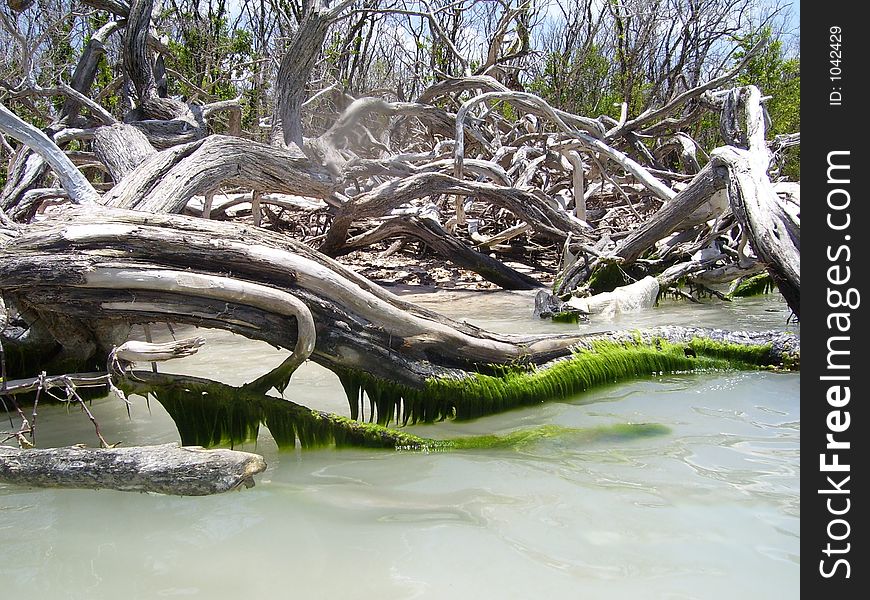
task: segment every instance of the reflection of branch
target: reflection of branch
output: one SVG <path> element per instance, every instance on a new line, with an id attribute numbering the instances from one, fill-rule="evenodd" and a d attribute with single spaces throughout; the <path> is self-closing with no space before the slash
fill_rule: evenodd
<path id="1" fill-rule="evenodd" d="M 103 448 L 110 446 L 103 437 L 98 423 L 85 402 L 75 389 L 79 387 L 103 387 L 110 384 L 110 378 L 109 374 L 93 373 L 86 373 L 67 375 L 47 376 L 44 372 L 37 377 L 26 379 L 9 381 L 3 380 L 2 393 L 10 398 L 17 413 L 22 422 L 19 431 L 7 435 L 0 443 L 14 437 L 22 447 L 31 447 L 35 433 L 36 419 L 36 409 L 39 399 L 39 395 L 43 391 L 53 398 L 67 404 L 77 402 L 94 425 L 95 432 Z M 14 398 L 18 394 L 36 390 L 37 394 L 33 410 L 32 421 L 28 421 Z M 51 391 L 57 388 L 63 389 L 65 397 L 55 394 Z M 24 434 L 30 435 L 30 441 L 25 439 Z"/>

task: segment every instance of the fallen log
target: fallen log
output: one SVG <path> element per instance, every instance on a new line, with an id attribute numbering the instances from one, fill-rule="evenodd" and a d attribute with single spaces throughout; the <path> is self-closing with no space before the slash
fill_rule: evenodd
<path id="1" fill-rule="evenodd" d="M 27 486 L 65 488 L 108 489 L 188 496 L 209 495 L 254 485 L 253 476 L 264 471 L 267 465 L 261 455 L 225 449 L 206 450 L 200 447 L 181 447 L 175 444 L 122 448 L 91 448 L 76 446 L 59 448 L 23 450 L 0 445 L 0 482 Z"/>
<path id="2" fill-rule="evenodd" d="M 487 397 L 502 398 L 491 407 L 496 410 L 559 394 L 545 387 L 524 393 L 524 384 L 508 373 L 548 372 L 550 360 L 573 357 L 592 338 L 579 332 L 559 335 L 510 335 L 490 333 L 403 301 L 306 246 L 267 231 L 226 223 L 108 209 L 98 212 L 68 208 L 60 219 L 32 224 L 13 246 L 0 247 L 0 293 L 46 319 L 65 314 L 85 328 L 80 335 L 87 340 L 102 322 L 179 322 L 225 329 L 284 348 L 326 366 L 344 378 L 352 406 L 357 404 L 360 388 L 380 398 L 385 407 L 401 398 L 411 403 L 411 420 L 436 418 L 453 412 L 472 415 Z M 692 366 L 656 353 L 655 341 L 647 342 L 642 355 L 654 361 L 630 370 L 639 374 L 672 369 L 685 370 Z M 766 353 L 752 364 L 780 365 L 783 355 Z M 482 375 L 491 376 L 498 393 L 474 385 Z M 585 389 L 582 378 L 562 389 Z M 763 346 L 771 340 L 753 339 L 749 346 Z M 710 331 L 697 330 L 697 337 L 709 337 Z M 433 412 L 426 406 L 443 406 Z"/>

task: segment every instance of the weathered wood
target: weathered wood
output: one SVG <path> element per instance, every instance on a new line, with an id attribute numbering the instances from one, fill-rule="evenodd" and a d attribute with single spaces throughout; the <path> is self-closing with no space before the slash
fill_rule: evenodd
<path id="1" fill-rule="evenodd" d="M 0 131 L 16 138 L 33 151 L 38 153 L 49 165 L 57 175 L 72 201 L 81 204 L 93 204 L 99 199 L 99 195 L 90 183 L 45 133 L 24 121 L 0 103 Z"/>
<path id="2" fill-rule="evenodd" d="M 127 363 L 142 362 L 158 362 L 194 355 L 205 342 L 204 338 L 194 338 L 162 343 L 152 343 L 148 341 L 144 342 L 133 340 L 128 341 L 115 349 L 110 357 Z"/>
<path id="3" fill-rule="evenodd" d="M 119 27 L 119 23 L 115 21 L 109 21 L 90 36 L 71 78 L 70 87 L 77 92 L 86 96 L 91 89 L 96 76 L 98 66 L 105 53 L 105 44 L 108 39 Z M 73 122 L 78 115 L 82 104 L 78 98 L 68 97 L 61 110 L 61 115 L 58 123 L 62 128 Z"/>
<path id="4" fill-rule="evenodd" d="M 49 376 L 42 375 L 35 377 L 0 382 L 0 394 L 9 395 L 15 395 L 41 389 L 63 388 L 68 386 L 81 387 L 107 387 L 110 382 L 110 375 L 98 372 L 79 373 Z"/>
<path id="5" fill-rule="evenodd" d="M 237 137 L 213 135 L 205 139 L 164 150 L 152 155 L 127 174 L 105 197 L 105 203 L 110 206 L 155 212 L 180 212 L 194 196 L 207 194 L 223 184 L 254 188 L 262 192 L 278 192 L 322 198 L 330 194 L 333 186 L 329 173 L 315 165 L 300 152 L 271 146 Z"/>
<path id="6" fill-rule="evenodd" d="M 131 0 L 126 28 L 121 47 L 124 71 L 132 84 L 135 91 L 137 106 L 127 117 L 127 121 L 137 121 L 153 145 L 162 148 L 204 137 L 207 133 L 201 108 L 170 98 L 161 97 L 158 92 L 150 58 L 148 54 L 148 41 L 154 0 Z"/>
<path id="7" fill-rule="evenodd" d="M 97 157 L 107 168 L 114 182 L 118 183 L 122 181 L 124 177 L 156 152 L 146 136 L 137 128 L 127 124 L 115 124 L 115 125 L 97 128 L 94 135 L 93 148 Z"/>
<path id="8" fill-rule="evenodd" d="M 306 87 L 311 71 L 322 51 L 324 40 L 330 25 L 352 2 L 348 0 L 341 0 L 329 9 L 319 0 L 303 3 L 304 11 L 298 29 L 289 44 L 283 56 L 278 70 L 271 136 L 272 145 L 296 145 L 299 150 L 303 148 L 303 134 L 301 118 L 302 104 L 305 98 Z"/>
<path id="9" fill-rule="evenodd" d="M 392 209 L 416 199 L 443 194 L 452 194 L 475 197 L 491 204 L 508 210 L 531 225 L 539 234 L 563 243 L 569 231 L 581 238 L 586 232 L 584 224 L 572 215 L 555 207 L 548 201 L 528 191 L 481 182 L 464 181 L 439 173 L 421 173 L 398 180 L 390 181 L 368 192 L 353 198 L 340 209 L 320 249 L 327 253 L 336 253 L 344 246 L 348 227 L 357 219 L 383 216 Z"/>
<path id="10" fill-rule="evenodd" d="M 735 67 L 721 75 L 682 93 L 671 99 L 664 105 L 655 109 L 650 108 L 637 117 L 621 124 L 607 132 L 605 139 L 611 140 L 644 127 L 652 125 L 655 121 L 660 120 L 676 111 L 690 100 L 718 87 L 734 78 L 745 66 L 749 61 L 757 55 L 767 42 L 763 40 L 743 55 L 742 59 Z"/>
<path id="11" fill-rule="evenodd" d="M 730 165 L 728 183 L 729 195 L 733 212 L 740 222 L 760 260 L 769 266 L 779 289 L 796 316 L 800 318 L 800 227 L 794 213 L 788 210 L 783 200 L 779 198 L 765 172 L 749 152 L 733 148 L 723 148 L 714 152 L 714 159 L 723 161 Z"/>
<path id="12" fill-rule="evenodd" d="M 194 218 L 108 210 L 98 215 L 67 210 L 59 222 L 33 224 L 15 247 L 0 249 L 0 289 L 16 298 L 24 296 L 36 312 L 76 315 L 79 320 L 121 318 L 138 322 L 150 320 L 177 320 L 221 327 L 242 327 L 245 334 L 288 348 L 295 335 L 295 318 L 283 319 L 274 305 L 254 302 L 254 296 L 217 297 L 215 288 L 148 287 L 135 283 L 137 269 L 145 276 L 159 265 L 164 270 L 173 264 L 188 271 L 187 277 L 228 277 L 231 272 L 238 286 L 261 289 L 268 283 L 271 295 L 297 296 L 309 307 L 316 323 L 317 340 L 312 359 L 330 366 L 344 365 L 419 385 L 435 371 L 476 363 L 503 362 L 520 359 L 538 361 L 566 352 L 576 336 L 503 336 L 480 331 L 405 302 L 307 247 L 270 231 Z M 140 291 L 131 295 L 127 285 L 136 285 Z M 124 271 L 130 275 L 122 280 L 117 276 Z M 223 257 L 215 262 L 215 252 Z"/>
<path id="13" fill-rule="evenodd" d="M 0 292 L 13 302 L 25 296 L 33 312 L 42 316 L 63 315 L 89 325 L 116 318 L 129 322 L 178 321 L 229 329 L 291 350 L 297 342 L 296 314 L 291 307 L 281 313 L 281 298 L 296 297 L 308 307 L 315 325 L 316 341 L 311 359 L 328 367 L 363 371 L 379 378 L 419 388 L 434 376 L 465 377 L 487 364 L 543 364 L 559 356 L 571 356 L 571 349 L 588 338 L 582 334 L 558 335 L 510 335 L 490 333 L 405 302 L 304 245 L 262 229 L 179 216 L 111 210 L 98 214 L 67 208 L 57 221 L 33 224 L 9 247 L 0 247 Z M 175 271 L 167 286 L 147 282 L 150 273 Z M 224 290 L 199 283 L 219 280 Z M 258 290 L 257 295 L 240 294 L 232 290 Z M 136 282 L 138 272 L 144 280 Z"/>
<path id="14" fill-rule="evenodd" d="M 413 216 L 391 218 L 373 230 L 349 240 L 343 250 L 348 251 L 359 249 L 392 237 L 405 236 L 420 240 L 443 257 L 458 266 L 479 274 L 486 280 L 508 290 L 528 290 L 543 287 L 541 283 L 529 276 L 521 273 L 485 254 L 476 251 L 448 232 L 435 221 L 429 218 Z"/>
<path id="15" fill-rule="evenodd" d="M 471 108 L 481 102 L 488 100 L 507 100 L 513 103 L 519 102 L 525 105 L 531 105 L 533 111 L 551 120 L 565 133 L 576 139 L 575 145 L 591 151 L 598 152 L 612 160 L 632 175 L 654 195 L 664 200 L 669 200 L 675 196 L 675 192 L 648 172 L 645 168 L 620 151 L 606 144 L 596 137 L 569 125 L 546 102 L 534 95 L 517 92 L 487 92 L 464 102 L 457 113 L 454 154 L 456 169 L 454 174 L 457 178 L 461 177 L 464 154 L 464 123 Z M 571 145 L 562 145 L 565 150 L 571 149 Z M 590 130 L 592 126 L 583 126 L 584 129 Z"/>
<path id="16" fill-rule="evenodd" d="M 700 210 L 705 204 L 709 204 L 719 191 L 724 190 L 726 186 L 726 169 L 724 165 L 711 160 L 683 191 L 678 194 L 672 201 L 667 203 L 650 219 L 624 239 L 614 251 L 614 255 L 619 257 L 625 262 L 632 262 L 659 240 L 678 229 L 689 228 L 717 216 L 725 207 L 718 202 L 711 208 Z"/>
<path id="17" fill-rule="evenodd" d="M 224 449 L 207 450 L 200 447 L 180 447 L 176 444 L 123 448 L 88 448 L 77 446 L 47 449 L 19 449 L 0 445 L 0 482 L 24 486 L 63 488 L 108 489 L 187 496 L 199 496 L 219 493 L 254 485 L 254 475 L 264 472 L 266 464 L 262 456 L 250 453 Z"/>

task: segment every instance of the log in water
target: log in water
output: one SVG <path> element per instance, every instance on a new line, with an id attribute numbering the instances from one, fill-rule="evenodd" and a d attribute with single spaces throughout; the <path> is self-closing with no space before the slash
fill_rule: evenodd
<path id="1" fill-rule="evenodd" d="M 124 448 L 89 448 L 78 446 L 60 448 L 23 450 L 0 445 L 0 482 L 39 487 L 109 489 L 189 496 L 209 495 L 254 485 L 253 476 L 265 470 L 267 464 L 261 455 L 225 449 L 206 450 L 200 447 L 181 447 L 175 444 Z"/>

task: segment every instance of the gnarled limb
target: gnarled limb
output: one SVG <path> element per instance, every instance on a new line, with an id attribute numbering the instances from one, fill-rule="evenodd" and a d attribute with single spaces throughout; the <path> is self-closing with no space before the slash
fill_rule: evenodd
<path id="1" fill-rule="evenodd" d="M 569 231 L 581 237 L 585 230 L 584 224 L 566 212 L 559 210 L 530 192 L 479 182 L 464 181 L 438 173 L 422 173 L 388 182 L 372 190 L 351 199 L 340 209 L 320 250 L 327 253 L 338 253 L 344 245 L 348 228 L 355 219 L 382 216 L 400 205 L 420 198 L 442 194 L 454 194 L 474 197 L 510 211 L 519 218 L 527 222 L 540 234 L 557 241 L 563 241 Z"/>
<path id="2" fill-rule="evenodd" d="M 341 0 L 333 7 L 327 8 L 322 0 L 313 0 L 303 5 L 305 12 L 297 30 L 285 52 L 279 67 L 276 86 L 275 104 L 270 137 L 273 145 L 289 146 L 294 143 L 300 151 L 303 147 L 303 134 L 301 118 L 301 111 L 306 92 L 306 87 L 310 74 L 321 51 L 326 34 L 331 24 L 353 1 Z"/>
<path id="3" fill-rule="evenodd" d="M 457 366 L 519 360 L 541 361 L 565 352 L 577 336 L 502 336 L 483 332 L 406 303 L 303 245 L 267 231 L 191 218 L 109 210 L 100 215 L 67 210 L 63 222 L 33 224 L 14 248 L 0 251 L 1 290 L 18 298 L 25 294 L 34 312 L 61 313 L 85 321 L 121 318 L 134 321 L 171 320 L 226 327 L 286 348 L 296 332 L 295 316 L 245 295 L 226 296 L 232 289 L 185 289 L 171 277 L 163 287 L 136 282 L 136 270 L 163 279 L 156 265 L 193 269 L 188 277 L 226 276 L 231 272 L 241 288 L 271 289 L 267 297 L 288 295 L 263 284 L 277 285 L 307 303 L 317 328 L 317 342 L 311 358 L 328 366 L 354 368 L 417 385 L 431 375 Z M 123 255 L 123 259 L 107 258 L 109 248 Z M 215 252 L 223 258 L 215 263 Z"/>
<path id="4" fill-rule="evenodd" d="M 672 201 L 666 204 L 650 219 L 624 239 L 615 250 L 613 254 L 626 262 L 632 262 L 659 240 L 678 229 L 687 228 L 706 221 L 718 215 L 727 206 L 718 201 L 717 195 L 725 188 L 725 165 L 716 161 L 710 161 L 683 191 L 678 194 Z"/>
<path id="5" fill-rule="evenodd" d="M 91 184 L 52 141 L 43 132 L 22 120 L 4 106 L 0 104 L 0 131 L 16 138 L 33 151 L 38 153 L 49 165 L 57 175 L 72 201 L 78 204 L 93 204 L 99 199 L 99 195 Z"/>
<path id="6" fill-rule="evenodd" d="M 236 137 L 214 135 L 202 140 L 164 150 L 149 157 L 126 175 L 106 196 L 105 203 L 111 206 L 156 212 L 180 212 L 194 196 L 206 194 L 224 184 L 234 184 L 256 189 L 262 192 L 272 191 L 323 198 L 331 193 L 332 181 L 326 172 L 312 165 L 308 158 L 297 151 L 272 146 Z"/>
<path id="7" fill-rule="evenodd" d="M 126 175 L 156 152 L 146 136 L 137 128 L 131 125 L 121 124 L 116 124 L 111 126 L 98 128 L 94 133 L 93 149 L 97 157 L 107 168 L 113 180 L 117 183 L 121 182 Z"/>
<path id="8" fill-rule="evenodd" d="M 161 97 L 158 92 L 150 58 L 148 54 L 148 42 L 153 4 L 153 0 L 131 0 L 125 33 L 121 49 L 125 75 L 130 80 L 136 93 L 137 107 L 128 117 L 128 121 L 136 121 L 153 145 L 162 148 L 204 137 L 206 133 L 205 123 L 200 108 L 174 99 Z"/>
<path id="9" fill-rule="evenodd" d="M 766 42 L 762 41 L 745 54 L 740 62 L 733 68 L 722 75 L 684 92 L 676 96 L 660 108 L 648 110 L 632 120 L 623 122 L 606 133 L 605 139 L 610 141 L 629 132 L 635 131 L 671 114 L 691 99 L 699 97 L 706 92 L 713 90 L 733 79 L 764 46 Z"/>
<path id="10" fill-rule="evenodd" d="M 184 217 L 109 210 L 99 215 L 70 208 L 65 210 L 61 221 L 34 224 L 16 240 L 15 248 L 0 248 L 0 291 L 13 300 L 26 295 L 31 309 L 41 314 L 64 314 L 92 324 L 114 318 L 134 322 L 163 320 L 187 322 L 225 328 L 287 348 L 297 339 L 295 311 L 281 300 L 290 294 L 308 305 L 317 333 L 312 359 L 333 369 L 370 373 L 375 377 L 417 388 L 434 376 L 464 377 L 491 364 L 541 364 L 567 354 L 588 337 L 581 335 L 517 336 L 493 334 L 459 323 L 401 300 L 305 246 L 260 229 Z M 184 273 L 163 277 L 173 265 L 187 269 Z M 227 287 L 201 287 L 216 277 Z M 142 272 L 143 282 L 136 283 L 136 272 Z M 215 252 L 223 258 L 216 264 Z"/>
<path id="11" fill-rule="evenodd" d="M 800 318 L 800 227 L 795 215 L 777 195 L 765 172 L 766 162 L 762 168 L 752 153 L 734 148 L 720 148 L 712 154 L 715 159 L 729 165 L 728 190 L 732 209 L 749 237 L 753 248 L 763 262 L 767 264 L 780 291 L 797 317 Z"/>

